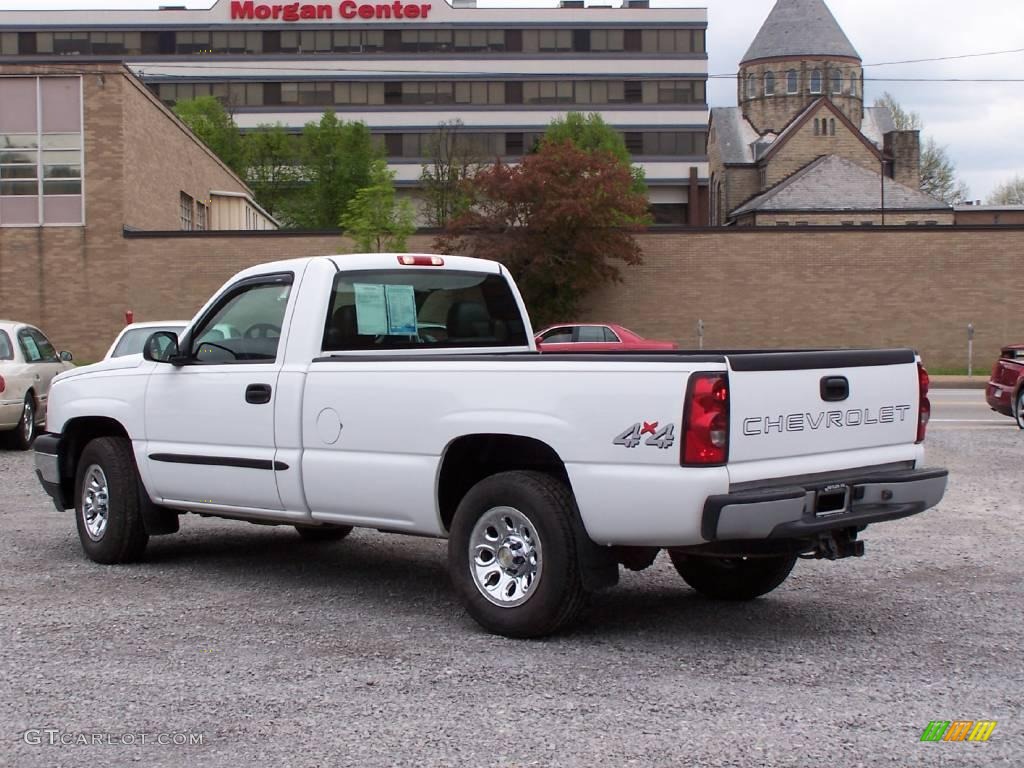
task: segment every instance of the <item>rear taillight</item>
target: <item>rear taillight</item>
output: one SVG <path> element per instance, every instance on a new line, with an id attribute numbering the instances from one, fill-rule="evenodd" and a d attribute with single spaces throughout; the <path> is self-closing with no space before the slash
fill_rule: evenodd
<path id="1" fill-rule="evenodd" d="M 0 393 L 2 393 L 5 391 L 6 385 L 4 378 L 0 375 Z"/>
<path id="2" fill-rule="evenodd" d="M 918 363 L 919 397 L 919 406 L 917 436 L 916 442 L 921 443 L 925 440 L 927 425 L 930 419 L 930 402 L 927 396 L 930 384 L 928 373 L 921 363 Z"/>
<path id="3" fill-rule="evenodd" d="M 726 373 L 700 373 L 691 375 L 688 386 L 683 421 L 683 437 L 680 463 L 684 466 L 701 466 L 726 464 L 728 456 L 729 419 L 728 380 Z"/>

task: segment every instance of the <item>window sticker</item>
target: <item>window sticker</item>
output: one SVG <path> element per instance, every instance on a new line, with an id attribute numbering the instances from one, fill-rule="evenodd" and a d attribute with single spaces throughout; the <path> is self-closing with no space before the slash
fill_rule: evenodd
<path id="1" fill-rule="evenodd" d="M 386 335 L 388 331 L 388 316 L 384 284 L 353 283 L 355 298 L 357 321 L 357 332 L 361 335 Z"/>
<path id="2" fill-rule="evenodd" d="M 42 356 L 34 339 L 29 335 L 24 333 L 22 340 L 26 350 L 28 352 L 29 362 L 35 362 L 41 360 Z"/>
<path id="3" fill-rule="evenodd" d="M 414 289 L 412 285 L 385 285 L 388 321 L 388 333 L 394 335 L 417 335 L 417 312 Z"/>

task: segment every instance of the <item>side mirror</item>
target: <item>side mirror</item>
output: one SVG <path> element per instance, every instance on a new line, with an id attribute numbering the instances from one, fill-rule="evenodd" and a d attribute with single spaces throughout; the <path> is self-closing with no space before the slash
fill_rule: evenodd
<path id="1" fill-rule="evenodd" d="M 63 362 L 73 362 L 73 356 L 70 351 L 59 351 L 59 359 Z"/>
<path id="2" fill-rule="evenodd" d="M 186 361 L 180 353 L 177 334 L 169 331 L 157 331 L 148 337 L 143 348 L 143 356 L 145 360 L 161 363 L 168 363 L 178 366 L 183 365 Z"/>

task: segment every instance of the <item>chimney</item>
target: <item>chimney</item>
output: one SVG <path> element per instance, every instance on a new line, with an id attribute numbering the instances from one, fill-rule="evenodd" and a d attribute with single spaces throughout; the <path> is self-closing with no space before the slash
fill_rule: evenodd
<path id="1" fill-rule="evenodd" d="M 889 132 L 884 135 L 883 148 L 884 154 L 892 160 L 891 177 L 897 182 L 914 189 L 920 189 L 920 132 L 916 130 L 898 130 Z"/>

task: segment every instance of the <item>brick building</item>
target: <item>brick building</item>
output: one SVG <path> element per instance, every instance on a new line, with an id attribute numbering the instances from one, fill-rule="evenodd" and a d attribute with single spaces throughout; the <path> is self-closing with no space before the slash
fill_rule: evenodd
<path id="1" fill-rule="evenodd" d="M 83 228 L 83 238 L 107 229 L 183 229 L 187 230 L 276 228 L 276 223 L 253 201 L 250 189 L 175 117 L 139 80 L 118 62 L 74 63 L 0 64 L 0 229 L 1 238 L 8 228 L 63 227 Z"/>
<path id="2" fill-rule="evenodd" d="M 882 224 L 953 224 L 952 207 L 919 191 L 920 173 L 920 141 L 918 131 L 897 130 L 888 109 L 864 106 L 863 73 L 861 58 L 823 0 L 778 0 L 740 63 L 737 90 L 738 107 L 711 109 L 708 149 L 711 191 L 711 221 L 712 225 L 772 226 L 828 224 L 855 226 Z"/>

